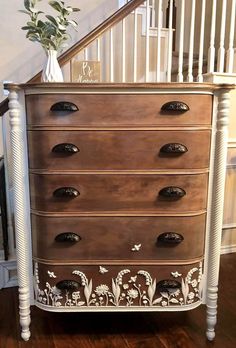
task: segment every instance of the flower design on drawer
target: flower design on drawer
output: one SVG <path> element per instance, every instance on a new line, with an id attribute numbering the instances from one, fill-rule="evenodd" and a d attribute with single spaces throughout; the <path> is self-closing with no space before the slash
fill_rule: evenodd
<path id="1" fill-rule="evenodd" d="M 81 285 L 80 291 L 75 291 L 71 292 L 58 289 L 55 285 L 51 285 L 48 280 L 45 284 L 44 290 L 40 288 L 40 281 L 37 261 L 35 264 L 35 292 L 36 300 L 43 305 L 58 307 L 79 307 L 83 306 L 92 307 L 116 307 L 121 306 L 132 307 L 158 306 L 162 307 L 190 305 L 201 300 L 203 279 L 202 270 L 202 262 L 200 262 L 198 267 L 192 267 L 184 278 L 178 271 L 174 270 L 169 273 L 173 280 L 170 279 L 170 284 L 179 284 L 179 288 L 168 287 L 159 289 L 156 278 L 153 278 L 151 274 L 145 270 L 139 270 L 134 273 L 128 269 L 123 269 L 119 271 L 116 277 L 111 279 L 109 283 L 106 282 L 93 286 L 93 280 L 87 278 L 86 274 L 78 269 L 73 270 L 72 274 L 78 277 Z M 175 279 L 180 278 L 178 282 Z M 50 274 L 47 275 L 50 279 Z"/>

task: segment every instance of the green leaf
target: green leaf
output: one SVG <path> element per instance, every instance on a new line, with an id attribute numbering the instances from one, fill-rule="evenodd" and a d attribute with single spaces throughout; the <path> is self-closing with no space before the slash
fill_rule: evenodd
<path id="1" fill-rule="evenodd" d="M 78 23 L 76 21 L 72 20 L 68 20 L 68 24 L 69 22 L 73 27 L 77 27 L 78 25 Z"/>
<path id="2" fill-rule="evenodd" d="M 62 11 L 62 8 L 59 2 L 57 1 L 49 1 L 49 5 L 57 11 L 60 12 Z"/>
<path id="3" fill-rule="evenodd" d="M 30 12 L 23 10 L 19 10 L 17 11 L 25 14 L 30 15 Z"/>
<path id="4" fill-rule="evenodd" d="M 20 28 L 23 30 L 30 30 L 32 28 L 29 26 L 24 26 Z"/>
<path id="5" fill-rule="evenodd" d="M 73 10 L 73 12 L 79 12 L 81 10 L 78 8 L 72 8 Z"/>
<path id="6" fill-rule="evenodd" d="M 30 7 L 30 1 L 28 0 L 24 0 L 24 6 L 28 11 Z"/>
<path id="7" fill-rule="evenodd" d="M 50 15 L 46 15 L 46 18 L 50 20 L 57 28 L 58 26 L 58 24 L 55 18 Z"/>

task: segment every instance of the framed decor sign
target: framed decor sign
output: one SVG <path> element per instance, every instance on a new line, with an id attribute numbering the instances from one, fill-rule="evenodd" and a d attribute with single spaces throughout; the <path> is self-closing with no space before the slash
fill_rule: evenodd
<path id="1" fill-rule="evenodd" d="M 72 63 L 71 68 L 71 80 L 72 82 L 83 83 L 96 83 L 100 82 L 101 78 L 100 73 L 100 61 L 88 61 L 90 60 L 82 61 L 78 61 L 74 60 Z"/>

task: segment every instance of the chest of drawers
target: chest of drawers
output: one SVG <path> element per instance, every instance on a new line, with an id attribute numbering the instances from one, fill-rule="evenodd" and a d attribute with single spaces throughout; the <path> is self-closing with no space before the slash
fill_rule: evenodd
<path id="1" fill-rule="evenodd" d="M 9 86 L 11 133 L 12 145 L 16 232 L 18 259 L 20 317 L 23 339 L 29 339 L 29 322 L 30 290 L 32 304 L 49 311 L 170 311 L 190 310 L 203 303 L 207 305 L 207 339 L 213 339 L 216 319 L 216 308 L 226 152 L 229 87 L 199 84 L 125 85 L 40 85 Z"/>

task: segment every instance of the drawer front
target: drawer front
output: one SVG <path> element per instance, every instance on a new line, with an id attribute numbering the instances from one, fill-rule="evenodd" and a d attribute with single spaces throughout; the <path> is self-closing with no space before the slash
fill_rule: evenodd
<path id="1" fill-rule="evenodd" d="M 74 261 L 79 260 L 116 260 L 120 259 L 135 260 L 181 260 L 198 258 L 203 255 L 205 228 L 205 214 L 189 217 L 76 217 L 43 217 L 32 214 L 33 248 L 33 253 L 34 257 L 50 260 L 70 260 Z"/>
<path id="2" fill-rule="evenodd" d="M 181 169 L 196 168 L 200 169 L 208 167 L 209 159 L 210 139 L 211 131 L 28 131 L 29 151 L 29 158 L 30 168 L 34 169 L 67 170 L 106 170 L 113 169 L 117 170 L 124 169 Z"/>
<path id="3" fill-rule="evenodd" d="M 79 265 L 57 266 L 35 263 L 35 286 L 36 302 L 39 306 L 43 305 L 56 308 L 59 310 L 64 307 L 70 310 L 73 308 L 79 310 L 83 308 L 87 310 L 101 309 L 101 307 L 124 307 L 126 311 L 135 307 L 174 307 L 178 306 L 183 309 L 183 306 L 200 303 L 201 298 L 202 278 L 202 262 L 187 265 L 155 266 L 145 265 L 141 266 L 127 265 L 109 265 L 105 264 L 95 265 Z"/>
<path id="4" fill-rule="evenodd" d="M 132 175 L 116 174 L 112 175 L 104 174 L 92 174 L 48 175 L 30 174 L 31 192 L 31 205 L 33 209 L 41 211 L 58 212 L 121 212 L 125 213 L 134 212 L 158 212 L 163 213 L 188 212 L 201 210 L 206 208 L 208 174 L 180 175 L 150 175 L 142 174 Z M 170 193 L 170 197 L 165 196 Z M 181 197 L 179 195 L 186 194 Z"/>
<path id="5" fill-rule="evenodd" d="M 212 105 L 212 95 L 155 95 L 151 94 L 147 95 L 92 95 L 48 94 L 46 95 L 32 95 L 26 96 L 27 119 L 28 125 L 35 126 L 96 126 L 100 127 L 105 126 L 154 126 L 161 125 L 159 126 L 200 125 L 207 125 L 211 124 Z M 176 101 L 186 104 L 188 110 L 184 112 L 171 110 L 161 111 L 162 107 L 167 103 Z M 52 106 L 60 102 L 64 102 L 71 103 L 79 109 L 76 111 L 61 111 L 59 110 L 51 111 Z"/>

